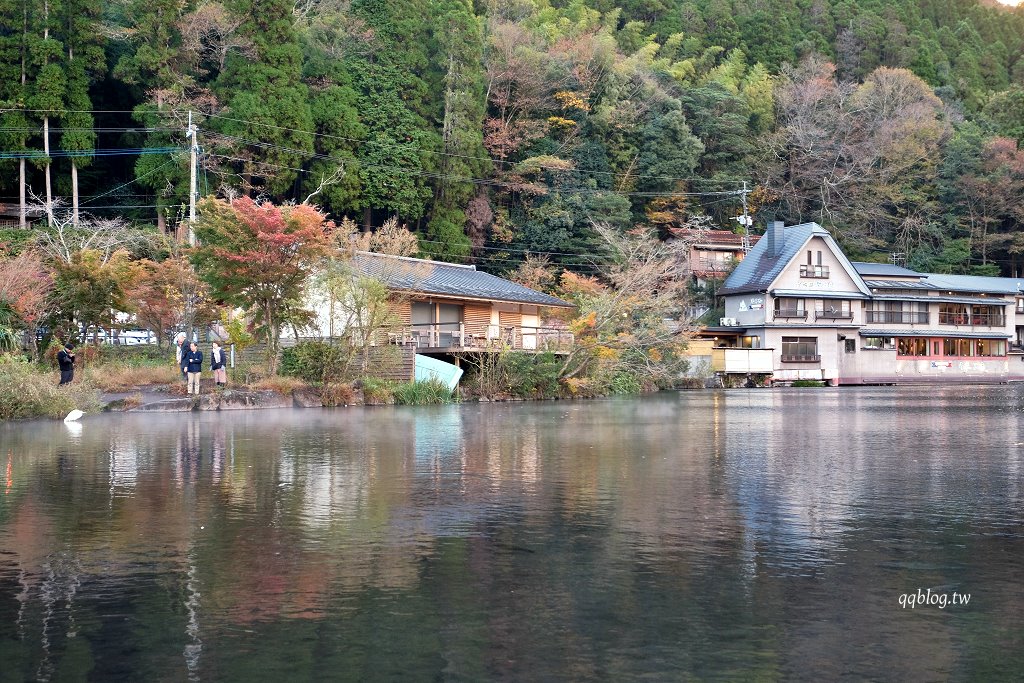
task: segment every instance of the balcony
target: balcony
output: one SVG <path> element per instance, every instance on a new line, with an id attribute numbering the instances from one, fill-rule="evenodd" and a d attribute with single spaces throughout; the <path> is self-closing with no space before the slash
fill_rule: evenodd
<path id="1" fill-rule="evenodd" d="M 820 362 L 820 355 L 816 354 L 784 354 L 780 357 L 782 362 L 800 363 L 816 363 Z"/>
<path id="2" fill-rule="evenodd" d="M 386 332 L 386 343 L 414 347 L 418 350 L 437 352 L 516 350 L 566 352 L 572 348 L 575 340 L 572 332 L 561 328 L 543 327 L 490 325 L 480 328 L 467 330 L 464 323 L 430 323 L 390 328 Z M 377 339 L 375 334 L 371 344 L 384 343 L 384 338 Z"/>
<path id="3" fill-rule="evenodd" d="M 773 372 L 773 349 L 713 348 L 712 353 L 711 366 L 713 371 L 730 374 L 769 373 Z"/>
<path id="4" fill-rule="evenodd" d="M 1005 314 L 1001 313 L 985 314 L 974 314 L 970 315 L 955 313 L 946 313 L 940 312 L 939 317 L 939 325 L 960 326 L 1004 327 L 1006 323 Z"/>
<path id="5" fill-rule="evenodd" d="M 829 270 L 829 266 L 816 265 L 800 265 L 800 278 L 808 278 L 825 279 L 830 277 Z"/>
<path id="6" fill-rule="evenodd" d="M 800 319 L 807 320 L 807 311 L 803 309 L 789 308 L 780 308 L 774 310 L 773 316 L 775 320 L 782 319 Z"/>
<path id="7" fill-rule="evenodd" d="M 928 324 L 929 320 L 929 315 L 927 311 L 887 311 L 869 310 L 865 312 L 866 323 L 903 324 Z"/>
<path id="8" fill-rule="evenodd" d="M 853 317 L 852 311 L 847 311 L 837 310 L 835 311 L 815 310 L 815 320 L 848 320 L 852 321 Z"/>

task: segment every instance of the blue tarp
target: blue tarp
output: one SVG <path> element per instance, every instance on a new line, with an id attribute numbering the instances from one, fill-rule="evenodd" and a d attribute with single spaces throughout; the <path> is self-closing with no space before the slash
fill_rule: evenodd
<path id="1" fill-rule="evenodd" d="M 427 381 L 434 379 L 441 381 L 451 390 L 455 389 L 463 373 L 462 369 L 454 365 L 428 356 L 417 354 L 415 358 L 415 381 Z"/>

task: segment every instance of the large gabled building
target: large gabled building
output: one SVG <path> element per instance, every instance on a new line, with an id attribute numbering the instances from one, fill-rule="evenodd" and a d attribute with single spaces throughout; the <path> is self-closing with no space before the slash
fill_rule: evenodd
<path id="1" fill-rule="evenodd" d="M 722 360 L 715 369 L 730 374 L 757 372 L 771 375 L 772 381 L 785 383 L 803 379 L 823 380 L 835 384 L 958 382 L 1001 382 L 1024 379 L 1024 355 L 1018 351 L 1024 334 L 1024 279 L 925 274 L 886 264 L 850 262 L 826 229 L 813 223 L 787 227 L 773 221 L 765 235 L 727 279 L 720 291 L 725 300 L 725 315 L 715 333 L 722 344 L 736 348 L 732 364 Z"/>

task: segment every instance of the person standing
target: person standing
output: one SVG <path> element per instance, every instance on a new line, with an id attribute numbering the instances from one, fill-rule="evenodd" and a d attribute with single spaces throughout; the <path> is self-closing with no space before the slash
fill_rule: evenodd
<path id="1" fill-rule="evenodd" d="M 198 350 L 196 343 L 192 342 L 189 347 L 189 351 L 186 354 L 183 361 L 183 366 L 187 373 L 187 393 L 198 396 L 203 356 L 202 352 Z"/>
<path id="2" fill-rule="evenodd" d="M 176 364 L 180 369 L 182 374 L 182 378 L 187 380 L 187 373 L 185 363 L 185 357 L 187 353 L 187 348 L 185 344 L 186 336 L 184 333 L 178 333 L 175 338 Z"/>
<path id="3" fill-rule="evenodd" d="M 60 371 L 60 378 L 59 385 L 70 384 L 73 379 L 75 359 L 74 348 L 72 344 L 68 343 L 57 354 L 57 360 Z"/>
<path id="4" fill-rule="evenodd" d="M 226 386 L 226 375 L 224 351 L 217 341 L 213 341 L 210 362 L 210 366 L 213 373 L 215 384 L 218 386 Z"/>

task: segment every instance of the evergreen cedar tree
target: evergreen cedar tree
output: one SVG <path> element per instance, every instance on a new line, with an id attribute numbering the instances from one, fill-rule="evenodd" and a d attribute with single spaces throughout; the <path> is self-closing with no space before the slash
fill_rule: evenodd
<path id="1" fill-rule="evenodd" d="M 1020 142 L 1024 132 L 1024 12 L 963 0 L 819 0 L 810 4 L 792 0 L 579 1 L 570 3 L 475 3 L 470 0 L 354 0 L 345 3 L 308 0 L 0 0 L 0 151 L 51 150 L 48 157 L 0 159 L 0 193 L 15 199 L 29 186 L 43 198 L 61 196 L 89 211 L 111 212 L 168 229 L 178 220 L 188 192 L 187 156 L 160 151 L 181 145 L 186 110 L 197 112 L 202 150 L 201 192 L 225 186 L 281 204 L 310 196 L 334 216 L 348 216 L 371 230 L 393 216 L 415 228 L 425 255 L 510 272 L 527 252 L 550 252 L 555 266 L 585 272 L 601 246 L 594 222 L 626 228 L 642 223 L 666 230 L 705 212 L 722 226 L 740 211 L 738 196 L 710 194 L 751 184 L 750 209 L 792 223 L 814 219 L 833 229 L 853 258 L 902 250 L 919 270 L 1010 273 L 1021 266 L 1020 208 L 1005 199 L 1022 190 Z M 94 149 L 149 148 L 153 153 L 91 156 Z"/>

